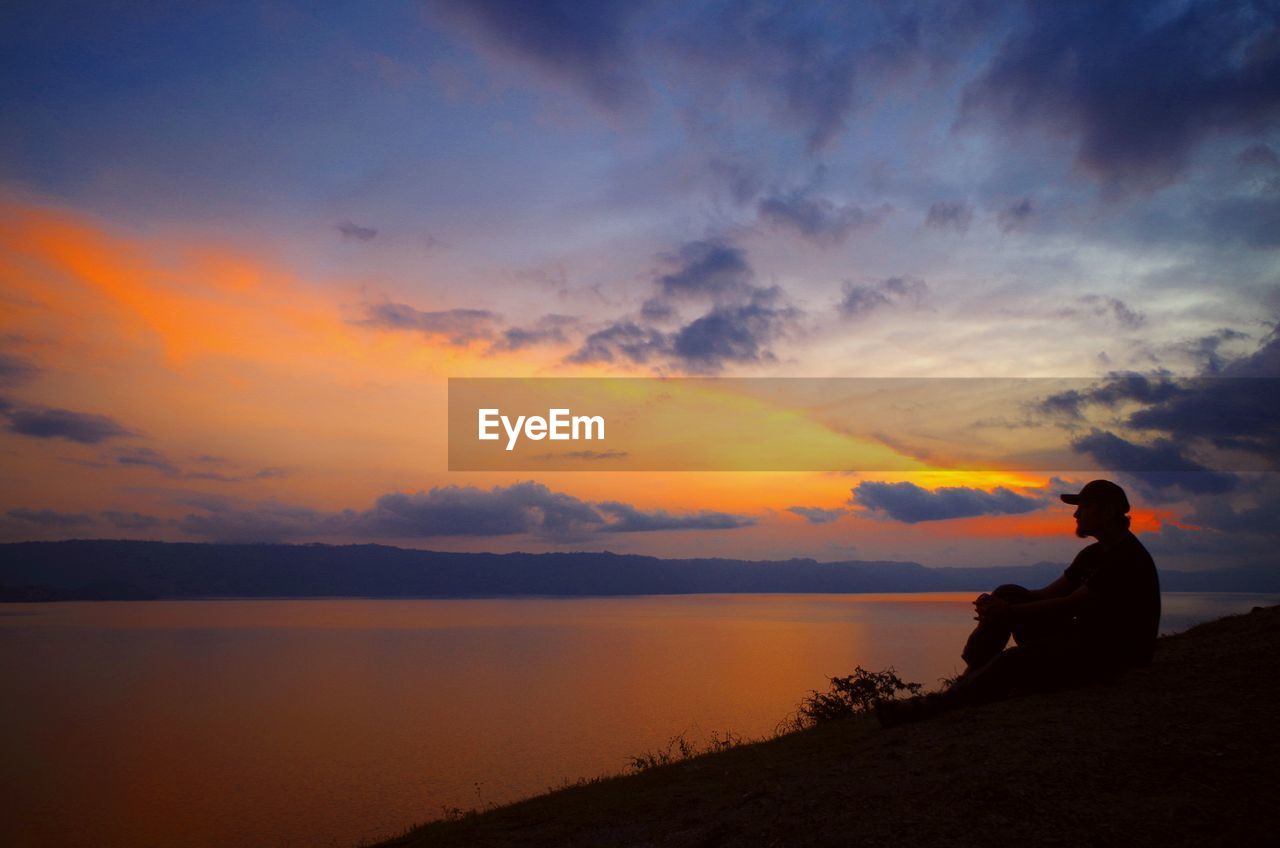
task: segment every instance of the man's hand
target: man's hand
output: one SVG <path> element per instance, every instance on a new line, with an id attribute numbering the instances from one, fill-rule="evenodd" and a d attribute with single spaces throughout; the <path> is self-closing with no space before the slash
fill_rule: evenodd
<path id="1" fill-rule="evenodd" d="M 975 600 L 974 604 L 977 614 L 977 620 L 981 622 L 986 621 L 1000 621 L 1009 615 L 1010 604 L 1001 598 L 996 596 L 984 593 Z"/>

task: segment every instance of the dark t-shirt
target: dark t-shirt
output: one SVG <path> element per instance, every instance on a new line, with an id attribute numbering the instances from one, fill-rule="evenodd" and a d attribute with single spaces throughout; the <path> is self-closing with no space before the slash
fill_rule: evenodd
<path id="1" fill-rule="evenodd" d="M 1158 631 L 1161 609 L 1159 582 L 1153 559 L 1135 535 L 1127 533 L 1109 549 L 1099 541 L 1081 550 L 1063 575 L 1075 586 L 1088 586 L 1089 601 L 1076 616 L 1081 635 L 1090 646 L 1123 664 L 1138 664 L 1150 661 Z"/>

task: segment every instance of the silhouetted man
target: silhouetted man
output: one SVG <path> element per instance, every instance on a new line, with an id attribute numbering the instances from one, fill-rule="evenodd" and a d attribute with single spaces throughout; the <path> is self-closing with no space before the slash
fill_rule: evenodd
<path id="1" fill-rule="evenodd" d="M 1005 697 L 1018 690 L 1043 690 L 1086 680 L 1151 661 L 1160 618 L 1159 583 L 1154 563 L 1143 545 L 1129 530 L 1129 502 L 1121 486 L 1106 480 L 1092 480 L 1077 494 L 1061 494 L 1062 501 L 1075 505 L 1076 536 L 1098 539 L 1080 552 L 1062 576 L 1046 587 L 1034 591 L 1010 583 L 978 597 L 974 603 L 979 623 L 969 638 L 962 654 L 968 668 L 944 694 L 884 705 L 880 712 L 882 723 L 891 724 L 924 717 L 948 706 L 984 702 Z M 1005 649 L 1011 634 L 1017 646 Z"/>

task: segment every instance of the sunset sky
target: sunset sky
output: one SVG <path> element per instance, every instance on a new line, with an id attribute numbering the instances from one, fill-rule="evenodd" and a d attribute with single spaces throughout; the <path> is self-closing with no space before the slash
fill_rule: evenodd
<path id="1" fill-rule="evenodd" d="M 1272 562 L 1280 536 L 1280 399 L 1257 378 L 1280 378 L 1280 15 L 1272 3 L 877 3 L 689 2 L 83 3 L 17 1 L 0 10 L 0 539 L 124 538 L 203 541 L 373 542 L 443 550 L 607 550 L 668 556 L 912 560 L 935 566 L 1066 561 L 1080 545 L 1058 493 L 1110 475 L 1129 489 L 1137 530 L 1162 567 L 1193 569 Z M 1032 407 L 992 405 L 990 420 L 1059 440 L 1082 464 L 957 470 L 972 424 L 921 409 L 920 432 L 877 432 L 877 444 L 919 465 L 918 471 L 624 472 L 448 471 L 446 390 L 449 377 L 580 377 L 1079 378 L 1078 388 Z M 810 419 L 817 439 L 846 437 Z"/>

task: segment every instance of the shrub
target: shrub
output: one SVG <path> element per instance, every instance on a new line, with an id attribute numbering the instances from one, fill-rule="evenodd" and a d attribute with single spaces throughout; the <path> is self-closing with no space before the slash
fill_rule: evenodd
<path id="1" fill-rule="evenodd" d="M 800 702 L 794 715 L 783 723 L 782 728 L 789 730 L 803 729 L 821 723 L 872 712 L 877 701 L 897 699 L 903 692 L 909 697 L 918 694 L 923 687 L 918 683 L 902 681 L 893 667 L 877 672 L 870 672 L 857 665 L 853 675 L 829 678 L 830 686 L 827 692 L 821 693 L 814 690 Z"/>

